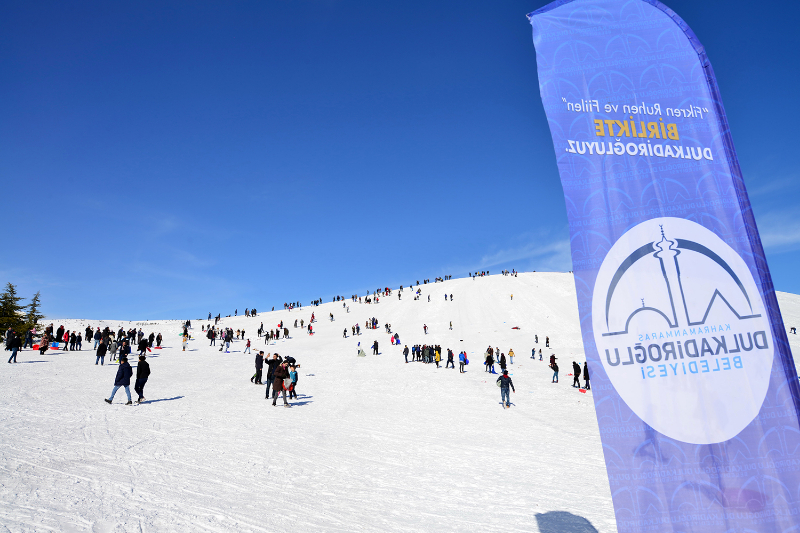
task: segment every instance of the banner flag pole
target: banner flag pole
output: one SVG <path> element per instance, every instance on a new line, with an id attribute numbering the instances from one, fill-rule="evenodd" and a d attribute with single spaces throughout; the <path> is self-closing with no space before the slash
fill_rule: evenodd
<path id="1" fill-rule="evenodd" d="M 715 75 L 704 48 L 687 24 L 673 11 L 656 0 L 558 0 L 528 15 L 533 31 L 541 97 L 552 136 L 569 219 L 572 260 L 584 344 L 618 529 L 622 532 L 800 532 L 800 386 L 764 252 L 735 151 Z"/>

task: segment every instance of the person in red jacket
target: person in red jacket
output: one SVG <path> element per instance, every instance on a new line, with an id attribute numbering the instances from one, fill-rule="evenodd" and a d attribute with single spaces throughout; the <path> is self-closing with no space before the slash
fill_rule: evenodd
<path id="1" fill-rule="evenodd" d="M 251 342 L 250 339 L 247 339 L 246 347 L 243 353 L 250 353 Z"/>

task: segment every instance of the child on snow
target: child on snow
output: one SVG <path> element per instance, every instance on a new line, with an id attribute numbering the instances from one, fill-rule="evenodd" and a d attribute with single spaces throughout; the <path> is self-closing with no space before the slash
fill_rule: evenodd
<path id="1" fill-rule="evenodd" d="M 294 365 L 288 368 L 290 369 L 289 376 L 291 381 L 291 385 L 289 391 L 289 399 L 297 398 L 296 387 L 298 379 L 298 374 Z"/>

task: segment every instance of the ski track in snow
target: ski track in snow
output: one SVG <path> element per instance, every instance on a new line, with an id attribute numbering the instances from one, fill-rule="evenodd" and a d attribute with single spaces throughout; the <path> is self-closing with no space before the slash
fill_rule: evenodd
<path id="1" fill-rule="evenodd" d="M 245 341 L 234 341 L 230 355 L 210 346 L 195 319 L 188 352 L 180 351 L 180 321 L 161 321 L 142 329 L 163 333 L 165 348 L 147 357 L 153 371 L 144 393 L 150 403 L 126 407 L 124 390 L 119 390 L 112 407 L 103 402 L 112 388 L 117 365 L 94 366 L 94 352 L 21 352 L 17 359 L 30 364 L 3 365 L 0 382 L 0 531 L 127 532 L 199 531 L 203 532 L 350 531 L 539 531 L 536 514 L 562 511 L 588 520 L 598 532 L 616 531 L 616 527 L 592 398 L 571 387 L 571 361 L 584 362 L 574 286 L 570 273 L 528 273 L 513 277 L 466 278 L 422 286 L 423 297 L 415 302 L 408 289 L 369 306 L 346 300 L 350 314 L 338 303 L 222 319 L 220 326 L 245 329 L 255 349 L 295 356 L 300 364 L 298 394 L 290 410 L 264 400 L 264 387 L 250 384 L 255 354 L 242 354 Z M 469 353 L 468 374 L 419 363 L 403 363 L 402 344 L 432 343 Z M 482 353 L 488 345 L 515 350 L 513 408 L 502 410 L 496 376 L 483 372 Z M 786 327 L 800 325 L 800 296 L 778 293 Z M 270 330 L 283 319 L 292 337 L 266 346 L 256 333 L 261 321 Z M 85 329 L 86 325 L 127 329 L 137 323 L 108 320 L 52 320 L 70 329 Z M 295 318 L 308 320 L 313 311 L 317 317 L 312 338 L 293 326 Z M 561 384 L 551 384 L 550 352 L 559 357 Z M 392 347 L 382 326 L 388 321 L 401 337 L 401 347 Z M 531 347 L 543 348 L 544 361 L 530 360 Z M 379 330 L 364 330 L 365 319 L 376 316 Z M 581 531 L 566 523 L 557 529 L 547 528 L 547 533 Z M 350 338 L 350 326 L 360 323 L 361 337 Z M 381 354 L 373 357 L 370 345 L 378 339 Z M 798 353 L 798 336 L 788 335 L 794 353 Z M 369 355 L 356 358 L 358 341 Z M 551 349 L 544 348 L 544 336 L 550 336 Z M 452 292 L 455 301 L 443 301 Z"/>

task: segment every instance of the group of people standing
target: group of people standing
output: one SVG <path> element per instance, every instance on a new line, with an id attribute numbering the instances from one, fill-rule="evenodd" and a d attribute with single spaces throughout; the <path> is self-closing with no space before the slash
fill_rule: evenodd
<path id="1" fill-rule="evenodd" d="M 500 352 L 498 348 L 489 346 L 484 354 L 484 361 L 485 371 L 491 373 L 495 373 L 494 365 L 495 363 L 499 364 L 501 371 L 505 371 L 508 364 L 513 364 L 514 353 L 512 348 L 509 350 L 508 359 L 506 357 L 505 353 Z"/>
<path id="2" fill-rule="evenodd" d="M 288 356 L 284 359 L 277 353 L 264 356 L 264 352 L 260 351 L 255 357 L 255 366 L 256 372 L 250 379 L 251 383 L 258 385 L 263 385 L 262 378 L 264 364 L 267 364 L 266 389 L 265 399 L 270 398 L 270 387 L 272 387 L 272 405 L 276 406 L 278 396 L 282 393 L 283 402 L 285 407 L 291 407 L 288 402 L 286 393 L 289 392 L 289 399 L 297 399 L 296 387 L 298 380 L 298 374 L 297 369 L 300 366 L 293 357 Z"/>
<path id="3" fill-rule="evenodd" d="M 411 357 L 411 362 L 417 361 L 427 364 L 435 363 L 438 369 L 439 365 L 443 358 L 442 349 L 440 345 L 417 344 L 412 346 L 411 351 L 406 344 L 403 351 L 406 363 L 409 363 L 409 354 Z M 455 368 L 454 363 L 454 353 L 449 347 L 446 351 L 446 358 L 445 368 Z M 460 371 L 463 372 L 463 363 L 460 356 Z M 465 353 L 461 352 L 466 358 Z"/>

